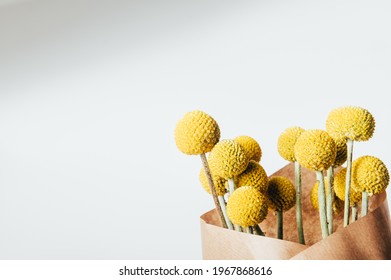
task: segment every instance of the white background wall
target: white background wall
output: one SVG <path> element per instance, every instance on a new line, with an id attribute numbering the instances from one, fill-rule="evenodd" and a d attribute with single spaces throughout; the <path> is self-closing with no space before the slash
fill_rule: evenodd
<path id="1" fill-rule="evenodd" d="M 13 1 L 0 1 L 0 259 L 201 259 L 199 216 L 214 206 L 212 200 L 198 184 L 199 158 L 181 155 L 174 145 L 173 131 L 176 123 L 185 112 L 196 109 L 207 111 L 220 123 L 223 138 L 231 138 L 245 133 L 259 140 L 264 152 L 262 162 L 269 175 L 285 164 L 276 151 L 277 137 L 287 126 L 300 125 L 306 128 L 323 128 L 328 113 L 332 108 L 345 105 L 358 105 L 370 109 L 377 121 L 376 135 L 370 142 L 356 144 L 356 156 L 370 154 L 380 157 L 390 167 L 390 114 L 391 38 L 389 34 L 391 7 L 390 1 L 339 1 L 335 0 L 321 1 L 249 1 L 112 0 L 100 1 L 84 0 L 52 1 L 47 0 Z"/>

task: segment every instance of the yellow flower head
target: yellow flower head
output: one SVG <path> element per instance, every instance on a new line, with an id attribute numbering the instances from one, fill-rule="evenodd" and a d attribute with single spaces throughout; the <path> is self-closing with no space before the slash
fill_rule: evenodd
<path id="1" fill-rule="evenodd" d="M 240 137 L 236 137 L 234 140 L 238 143 L 243 147 L 247 154 L 249 159 L 258 162 L 260 162 L 262 154 L 262 151 L 260 146 L 256 140 L 248 136 L 238 136 Z"/>
<path id="2" fill-rule="evenodd" d="M 346 177 L 347 169 L 345 168 L 339 171 L 336 175 L 334 179 L 334 190 L 336 195 L 340 200 L 345 201 L 346 181 Z M 354 181 L 352 185 L 352 186 L 350 190 L 350 206 L 353 206 L 360 202 L 362 198 L 362 196 L 361 192 L 359 192 L 355 191 L 354 186 Z"/>
<path id="3" fill-rule="evenodd" d="M 270 179 L 268 187 L 267 194 L 269 205 L 269 209 L 276 211 L 287 211 L 295 205 L 296 199 L 296 192 L 295 187 L 290 180 L 285 177 L 277 176 Z"/>
<path id="4" fill-rule="evenodd" d="M 337 139 L 339 140 L 334 139 L 334 141 L 336 145 L 336 158 L 334 164 L 333 162 L 333 167 L 338 167 L 345 163 L 347 159 L 347 140 L 345 139 Z"/>
<path id="5" fill-rule="evenodd" d="M 227 205 L 227 214 L 232 223 L 245 227 L 253 226 L 260 223 L 266 218 L 268 212 L 267 197 L 261 193 L 253 187 L 245 186 L 235 190 L 233 194 L 229 197 Z"/>
<path id="6" fill-rule="evenodd" d="M 375 128 L 375 122 L 374 118 L 371 113 L 364 109 L 360 107 L 355 107 L 350 106 L 346 107 L 343 107 L 332 110 L 329 115 L 326 122 L 326 130 L 333 138 L 338 139 L 345 138 L 350 139 L 356 141 L 367 141 L 373 136 Z"/>
<path id="7" fill-rule="evenodd" d="M 375 157 L 371 156 L 364 156 L 359 158 L 358 158 L 353 162 L 352 169 L 352 177 L 353 187 L 356 191 L 361 192 L 368 192 L 369 195 L 374 195 L 382 193 L 387 188 L 390 179 L 388 170 L 385 164 L 379 159 Z"/>
<path id="8" fill-rule="evenodd" d="M 297 161 L 303 166 L 311 170 L 316 171 L 321 171 L 326 170 L 335 162 L 336 154 L 336 146 L 334 141 L 329 135 L 326 131 L 320 130 L 308 130 L 303 132 L 297 141 L 294 149 Z"/>
<path id="9" fill-rule="evenodd" d="M 235 177 L 235 183 L 237 188 L 244 186 L 249 186 L 253 187 L 262 193 L 266 193 L 268 184 L 268 177 L 265 171 L 261 165 L 255 161 L 250 161 L 247 168 L 244 172 L 239 175 Z"/>
<path id="10" fill-rule="evenodd" d="M 223 140 L 214 146 L 209 156 L 209 160 L 210 166 L 214 173 L 216 175 L 225 179 L 230 179 L 240 174 L 245 171 L 249 163 L 249 160 L 245 151 L 243 147 L 234 140 Z"/>
<path id="11" fill-rule="evenodd" d="M 219 127 L 217 123 L 212 117 L 205 113 L 201 111 L 193 111 L 186 114 L 177 124 L 175 131 L 175 138 L 176 144 L 179 150 L 184 153 L 188 155 L 198 155 L 206 153 L 211 151 L 220 138 L 220 131 Z"/>
<path id="12" fill-rule="evenodd" d="M 227 180 L 224 179 L 220 177 L 212 175 L 213 180 L 217 196 L 224 196 L 224 195 L 227 191 L 226 187 L 227 185 Z M 203 168 L 200 170 L 199 179 L 200 181 L 202 186 L 205 190 L 207 192 L 210 194 L 211 194 L 210 186 L 204 169 Z"/>
<path id="13" fill-rule="evenodd" d="M 319 182 L 317 181 L 314 185 L 311 191 L 310 197 L 311 201 L 313 207 L 318 210 L 319 208 L 318 194 Z M 340 199 L 335 195 L 334 194 L 333 201 L 333 212 L 337 214 L 337 213 L 341 212 L 344 207 L 344 204 L 342 200 Z M 326 197 L 328 194 L 328 183 L 329 182 L 325 181 L 325 187 Z"/>
<path id="14" fill-rule="evenodd" d="M 293 162 L 297 161 L 296 160 L 296 159 L 294 151 L 294 147 L 298 138 L 299 138 L 301 134 L 305 131 L 303 128 L 299 127 L 291 127 L 287 129 L 280 135 L 280 136 L 278 140 L 278 151 L 281 157 L 288 161 Z"/>

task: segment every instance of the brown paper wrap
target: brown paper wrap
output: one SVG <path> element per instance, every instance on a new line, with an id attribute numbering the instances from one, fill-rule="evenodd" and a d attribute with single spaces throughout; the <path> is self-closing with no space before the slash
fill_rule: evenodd
<path id="1" fill-rule="evenodd" d="M 259 225 L 268 237 L 264 237 L 228 230 L 220 227 L 215 210 L 210 211 L 201 216 L 201 231 L 203 258 L 207 260 L 222 260 L 226 259 L 239 260 L 253 260 L 257 259 L 284 260 L 291 259 L 312 260 L 338 260 L 342 259 L 361 260 L 391 259 L 391 229 L 390 214 L 385 193 L 371 198 L 369 208 L 369 214 L 348 226 L 347 228 L 343 228 L 343 218 L 342 213 L 334 217 L 334 234 L 322 241 L 318 212 L 312 206 L 310 200 L 310 192 L 316 180 L 315 173 L 303 168 L 302 172 L 303 194 L 303 222 L 306 245 L 302 245 L 298 243 L 295 208 L 284 213 L 284 240 L 276 240 L 276 218 L 273 212 L 269 213 L 267 219 Z M 290 178 L 294 183 L 294 165 L 291 163 L 271 176 L 284 176 Z"/>

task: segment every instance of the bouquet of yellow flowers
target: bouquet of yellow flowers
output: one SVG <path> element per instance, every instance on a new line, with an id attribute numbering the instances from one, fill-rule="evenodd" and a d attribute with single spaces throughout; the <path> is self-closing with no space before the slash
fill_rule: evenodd
<path id="1" fill-rule="evenodd" d="M 300 127 L 291 127 L 282 132 L 278 140 L 277 149 L 280 155 L 291 163 L 269 177 L 260 163 L 263 151 L 256 140 L 248 136 L 240 136 L 230 140 L 220 140 L 220 130 L 216 121 L 206 113 L 199 111 L 188 112 L 178 123 L 175 130 L 175 140 L 179 151 L 189 155 L 200 155 L 203 167 L 198 175 L 202 186 L 213 198 L 216 208 L 201 216 L 201 232 L 204 259 L 391 259 L 391 223 L 385 191 L 389 183 L 389 173 L 386 166 L 379 158 L 372 156 L 363 156 L 354 160 L 353 155 L 354 142 L 367 141 L 374 135 L 375 121 L 371 113 L 361 107 L 343 107 L 332 110 L 326 121 L 326 129 L 306 130 Z"/>

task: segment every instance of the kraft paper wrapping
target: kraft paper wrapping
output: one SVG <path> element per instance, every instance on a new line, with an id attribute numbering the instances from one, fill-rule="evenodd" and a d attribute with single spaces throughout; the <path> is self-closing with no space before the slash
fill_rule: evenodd
<path id="1" fill-rule="evenodd" d="M 304 260 L 339 260 L 343 259 L 356 260 L 391 260 L 391 229 L 390 214 L 385 193 L 371 198 L 369 206 L 369 214 L 345 228 L 343 226 L 343 213 L 334 217 L 334 233 L 322 241 L 318 210 L 313 209 L 310 200 L 310 192 L 316 180 L 315 173 L 303 168 L 302 172 L 303 196 L 303 221 L 306 246 L 298 243 L 295 208 L 284 213 L 284 240 L 276 240 L 276 216 L 271 211 L 265 221 L 260 224 L 262 230 L 266 233 L 266 237 L 247 234 L 225 229 L 221 227 L 215 210 L 210 211 L 201 216 L 201 231 L 203 258 L 207 260 L 285 260 L 289 259 Z M 290 178 L 294 183 L 294 165 L 291 163 L 271 176 L 284 176 Z"/>

